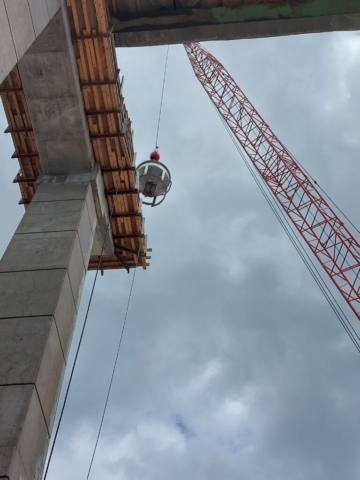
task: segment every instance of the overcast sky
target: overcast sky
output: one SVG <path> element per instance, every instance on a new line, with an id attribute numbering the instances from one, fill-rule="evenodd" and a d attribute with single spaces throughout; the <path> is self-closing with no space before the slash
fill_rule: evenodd
<path id="1" fill-rule="evenodd" d="M 194 75 L 182 46 L 171 46 L 159 144 L 162 159 L 173 175 L 173 188 L 161 207 L 144 209 L 149 246 L 153 248 L 151 267 L 146 271 L 138 270 L 117 371 L 91 479 L 112 480 L 359 480 L 360 474 L 360 358 L 263 198 L 224 129 L 209 100 Z M 360 36 L 351 32 L 257 40 L 210 43 L 205 45 L 225 66 L 282 141 L 359 227 L 359 200 Z M 86 478 L 124 316 L 131 278 L 125 271 L 113 271 L 99 278 L 80 356 L 48 478 L 57 480 Z M 166 47 L 118 50 L 118 64 L 125 78 L 124 95 L 135 133 L 134 141 L 139 163 L 147 158 L 154 146 Z M 10 183 L 17 172 L 10 136 L 1 135 L 0 178 L 3 199 L 0 210 L 3 225 L 0 246 L 2 253 L 24 211 L 17 203 L 20 197 L 17 185 Z M 94 275 L 88 275 L 73 345 L 75 347 Z M 7 128 L 1 112 L 1 129 Z"/>

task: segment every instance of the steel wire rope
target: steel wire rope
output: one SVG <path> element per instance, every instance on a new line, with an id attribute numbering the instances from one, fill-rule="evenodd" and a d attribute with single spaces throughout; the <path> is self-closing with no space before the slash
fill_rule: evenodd
<path id="1" fill-rule="evenodd" d="M 254 179 L 284 230 L 297 251 L 299 255 L 304 262 L 308 270 L 312 276 L 328 302 L 330 306 L 348 334 L 358 351 L 360 347 L 360 338 L 336 299 L 329 288 L 316 267 L 313 261 L 296 235 L 296 233 L 284 213 L 273 199 L 270 191 L 267 185 L 268 194 L 264 189 L 262 184 L 251 167 L 248 161 L 234 138 L 232 133 L 227 124 L 223 120 L 223 122 L 231 137 L 233 142 Z M 288 229 L 284 223 L 285 221 L 290 229 Z M 283 220 L 279 217 L 282 216 Z M 302 249 L 304 253 L 301 252 Z"/>
<path id="2" fill-rule="evenodd" d="M 300 161 L 287 149 L 290 154 L 296 162 L 305 172 L 308 176 L 314 183 L 323 193 L 335 207 L 352 226 L 360 235 L 360 231 L 356 226 L 351 220 L 342 210 L 337 204 L 326 192 L 314 178 Z"/>
<path id="3" fill-rule="evenodd" d="M 304 171 L 313 182 L 322 192 L 325 196 L 333 205 L 338 211 L 349 223 L 354 229 L 356 232 L 360 234 L 360 231 L 356 226 L 337 204 L 326 192 L 314 178 L 300 161 L 287 149 L 295 161 Z M 350 263 L 346 260 L 346 265 L 350 267 Z"/>
<path id="4" fill-rule="evenodd" d="M 312 178 L 312 179 L 314 182 L 319 188 L 323 193 L 336 208 L 343 216 L 352 226 L 360 235 L 360 231 L 356 226 L 349 218 L 340 208 L 335 202 L 317 182 L 317 181 Z"/>
<path id="5" fill-rule="evenodd" d="M 329 288 L 303 246 L 300 241 L 296 236 L 296 232 L 294 232 L 293 228 L 284 214 L 264 189 L 259 180 L 250 169 L 251 167 L 248 163 L 247 166 L 269 205 L 293 245 L 327 301 L 347 333 L 356 348 L 360 354 L 360 338 L 353 327 Z"/>
<path id="6" fill-rule="evenodd" d="M 220 117 L 232 140 L 239 153 L 243 159 L 247 167 L 271 208 L 300 256 L 334 312 L 357 349 L 360 353 L 360 338 L 359 336 L 326 283 L 306 250 L 300 241 L 287 217 L 274 200 L 268 186 L 266 185 L 268 192 L 264 190 L 262 183 L 257 177 L 251 166 L 234 137 L 230 129 L 224 120 L 219 114 Z M 289 228 L 288 229 L 284 223 L 285 221 Z M 283 220 L 279 217 L 282 216 Z"/>
<path id="7" fill-rule="evenodd" d="M 356 232 L 360 234 L 360 230 L 356 226 L 337 204 L 326 192 L 314 178 L 300 161 L 287 149 L 291 156 L 295 161 L 304 171 L 313 182 L 322 192 L 338 211 L 349 223 L 353 227 Z M 351 324 L 346 315 L 343 311 L 332 293 L 330 293 L 343 313 L 359 341 L 360 341 L 360 338 Z M 290 226 L 288 219 L 283 212 L 278 206 L 276 202 L 277 207 Z M 272 199 L 272 194 L 267 184 L 266 185 L 271 197 Z M 346 259 L 346 265 L 350 266 L 349 262 Z M 320 273 L 318 272 L 319 276 L 322 278 Z M 327 287 L 329 291 L 330 292 L 329 286 Z M 303 249 L 301 242 L 299 242 Z M 314 262 L 309 258 L 312 263 Z M 313 263 L 315 269 L 316 269 L 315 265 Z M 291 226 L 292 230 L 294 228 Z"/>
<path id="8" fill-rule="evenodd" d="M 80 335 L 80 336 L 73 363 L 70 374 L 69 380 L 67 385 L 63 402 L 53 441 L 47 462 L 43 479 L 46 480 L 54 449 L 58 435 L 64 412 L 75 369 L 86 326 L 97 279 L 99 272 L 101 269 L 101 265 L 104 249 L 115 208 L 115 203 L 121 184 L 121 176 L 124 166 L 122 164 L 119 174 L 118 183 L 113 199 L 113 203 L 104 237 L 102 244 L 98 263 L 90 295 L 84 320 Z"/>
<path id="9" fill-rule="evenodd" d="M 161 97 L 160 104 L 158 119 L 157 130 L 155 144 L 155 149 L 159 148 L 158 147 L 158 140 L 160 124 L 161 118 L 163 101 L 165 85 L 166 80 L 167 70 L 169 51 L 169 46 L 168 44 L 167 49 L 166 58 L 164 72 L 163 80 Z"/>
<path id="10" fill-rule="evenodd" d="M 360 337 L 354 328 L 336 299 L 323 278 L 293 229 L 293 227 L 284 213 L 273 199 L 271 192 L 266 184 L 266 191 L 262 183 L 256 175 L 229 127 L 214 104 L 213 105 L 227 131 L 237 150 L 266 200 L 291 242 L 321 291 L 346 332 L 357 350 L 360 354 Z"/>
<path id="11" fill-rule="evenodd" d="M 335 202 L 325 191 L 318 183 L 314 178 L 295 156 L 288 150 L 290 149 L 286 149 L 294 160 L 301 168 L 313 182 L 323 193 L 334 206 L 352 226 L 355 230 L 356 231 L 360 234 L 360 232 L 354 224 Z M 348 260 L 344 260 L 344 264 L 348 266 L 349 267 L 351 267 Z M 267 184 L 266 185 L 266 186 L 269 191 L 271 196 L 272 196 L 272 194 Z M 300 196 L 297 192 L 296 194 L 300 199 Z M 283 214 L 282 210 L 281 211 Z"/>
<path id="12" fill-rule="evenodd" d="M 336 203 L 326 192 L 314 178 L 293 154 L 290 152 L 291 155 L 300 166 L 311 179 L 314 183 L 323 193 L 328 199 L 343 216 L 352 226 L 360 235 L 360 231 L 356 226 L 349 218 L 341 209 Z"/>
<path id="13" fill-rule="evenodd" d="M 111 377 L 103 410 L 100 424 L 94 448 L 89 468 L 88 473 L 86 478 L 89 479 L 100 436 L 107 408 L 108 402 L 112 387 L 114 377 L 117 365 L 119 355 L 123 337 L 128 315 L 131 298 L 137 269 L 139 259 L 140 255 L 140 245 L 139 247 L 136 265 L 133 275 L 129 294 L 123 324 L 119 341 L 118 345 Z"/>

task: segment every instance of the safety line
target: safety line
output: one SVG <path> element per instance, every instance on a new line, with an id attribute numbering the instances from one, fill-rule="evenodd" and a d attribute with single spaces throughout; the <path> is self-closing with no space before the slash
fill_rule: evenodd
<path id="1" fill-rule="evenodd" d="M 166 58 L 164 72 L 162 89 L 160 105 L 159 112 L 157 129 L 155 145 L 155 149 L 159 148 L 158 147 L 158 140 L 160 124 L 162 109 L 164 93 L 165 84 L 166 78 L 168 61 L 169 51 L 169 46 L 168 44 L 167 49 Z"/>
<path id="2" fill-rule="evenodd" d="M 101 265 L 104 249 L 111 223 L 115 208 L 115 203 L 121 184 L 121 176 L 124 166 L 123 164 L 119 173 L 118 184 L 115 193 L 113 197 L 113 203 L 108 222 L 102 245 L 98 264 L 95 275 L 87 308 L 84 321 L 81 332 L 75 356 L 70 375 L 58 422 L 54 438 L 49 455 L 46 466 L 44 475 L 43 480 L 46 480 L 54 449 L 57 439 L 65 408 L 67 402 L 68 396 L 74 373 L 75 368 L 83 338 L 85 329 L 87 322 L 91 304 L 98 275 L 101 269 Z"/>
<path id="3" fill-rule="evenodd" d="M 136 274 L 140 253 L 140 246 L 139 248 L 137 258 L 136 267 L 133 274 L 129 295 L 126 308 L 122 329 L 116 355 L 111 377 L 106 398 L 97 437 L 92 456 L 87 476 L 87 480 L 89 479 L 92 467 L 98 444 L 107 408 L 108 402 L 112 387 L 114 376 L 116 369 L 120 350 L 128 314 L 132 293 Z"/>

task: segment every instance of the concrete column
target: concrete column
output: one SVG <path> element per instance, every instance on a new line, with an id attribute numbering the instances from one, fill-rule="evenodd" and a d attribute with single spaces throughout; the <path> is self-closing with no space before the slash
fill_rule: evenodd
<path id="1" fill-rule="evenodd" d="M 62 0 L 0 0 L 0 84 L 11 70 L 21 58 L 45 27 L 56 12 L 61 7 Z"/>
<path id="2" fill-rule="evenodd" d="M 41 479 L 60 388 L 73 331 L 82 288 L 87 268 L 97 221 L 96 207 L 93 193 L 94 173 L 42 178 L 38 186 L 35 196 L 19 225 L 0 263 L 0 479 L 25 480 Z"/>
<path id="3" fill-rule="evenodd" d="M 57 175 L 89 171 L 93 168 L 94 162 L 93 150 L 89 135 L 89 128 L 86 116 L 82 92 L 80 86 L 78 69 L 71 37 L 67 7 L 63 6 L 53 17 L 41 34 L 31 46 L 18 64 L 28 108 L 44 173 L 48 175 Z"/>

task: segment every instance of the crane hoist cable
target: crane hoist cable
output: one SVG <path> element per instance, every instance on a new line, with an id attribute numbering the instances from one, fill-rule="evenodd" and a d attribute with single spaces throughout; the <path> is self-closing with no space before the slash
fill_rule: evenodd
<path id="1" fill-rule="evenodd" d="M 158 141 L 160 124 L 161 118 L 163 101 L 165 85 L 166 79 L 168 62 L 169 50 L 169 46 L 168 44 L 167 48 L 165 64 L 164 71 L 161 96 L 159 111 L 157 128 L 155 144 L 155 148 L 157 151 L 158 147 Z"/>
<path id="2" fill-rule="evenodd" d="M 102 414 L 102 416 L 97 436 L 90 463 L 89 469 L 87 475 L 87 480 L 89 479 L 91 473 L 92 467 L 97 449 L 98 444 L 101 433 L 111 391 L 121 346 L 126 323 L 127 320 L 130 303 L 132 293 L 137 269 L 135 268 L 130 289 L 124 320 L 120 337 L 116 354 L 111 377 Z M 152 153 L 157 155 L 159 131 L 161 119 L 162 109 L 164 94 L 167 71 L 169 52 L 169 44 L 167 47 L 164 71 L 160 103 L 157 127 L 155 145 L 155 152 Z M 137 259 L 138 264 L 140 251 L 139 249 Z"/>
<path id="3" fill-rule="evenodd" d="M 135 268 L 133 276 L 128 300 L 123 324 L 119 341 L 114 363 L 110 380 L 105 402 L 95 444 L 92 455 L 89 468 L 87 475 L 87 480 L 89 479 L 91 472 L 98 444 L 102 429 L 105 416 L 112 387 L 115 373 L 117 365 L 124 332 L 127 319 L 136 273 L 137 268 Z M 152 153 L 158 155 L 157 151 L 158 147 L 158 141 L 160 126 L 163 102 L 167 72 L 169 52 L 169 44 L 167 47 L 164 71 L 163 78 L 161 95 L 158 119 L 156 135 L 155 146 L 155 152 Z M 137 264 L 139 260 L 140 251 L 140 247 L 137 256 Z"/>
<path id="4" fill-rule="evenodd" d="M 136 273 L 137 268 L 135 268 L 133 276 L 128 300 L 123 324 L 119 341 L 114 363 L 110 380 L 105 402 L 95 444 L 92 455 L 89 468 L 87 475 L 87 480 L 89 479 L 91 473 L 92 467 L 97 449 L 98 444 L 102 429 L 105 416 L 112 387 L 115 373 L 117 365 L 124 332 L 127 319 Z M 167 72 L 169 52 L 169 44 L 167 47 L 164 71 L 163 78 L 161 95 L 158 119 L 156 135 L 155 146 L 155 152 L 152 154 L 157 154 L 158 145 L 158 141 L 160 126 L 163 102 L 165 87 Z M 137 257 L 137 264 L 139 260 L 140 248 Z"/>
<path id="5" fill-rule="evenodd" d="M 47 461 L 43 480 L 46 480 L 53 454 L 64 412 L 67 402 L 70 389 L 82 342 L 87 322 L 97 280 L 99 272 L 102 271 L 102 259 L 106 242 L 114 213 L 116 200 L 121 186 L 121 175 L 125 165 L 122 163 L 119 173 L 117 186 L 113 198 L 113 202 L 108 221 L 104 237 L 102 244 L 98 263 L 87 307 L 86 312 L 77 347 L 66 390 L 57 425 L 53 441 Z M 134 281 L 134 276 L 133 279 L 127 303 L 126 317 L 131 297 L 132 289 Z M 139 248 L 135 270 L 136 272 L 140 251 L 140 244 Z"/>

